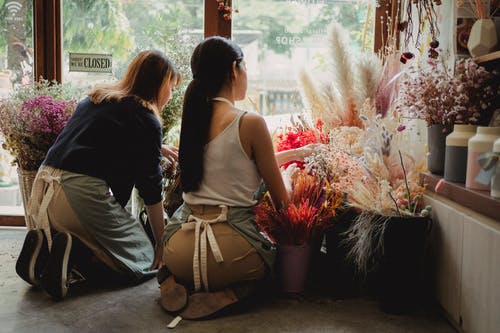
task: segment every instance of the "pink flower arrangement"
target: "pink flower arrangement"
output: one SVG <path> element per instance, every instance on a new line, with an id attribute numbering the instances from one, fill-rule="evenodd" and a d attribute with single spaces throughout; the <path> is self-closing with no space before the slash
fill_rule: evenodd
<path id="1" fill-rule="evenodd" d="M 48 150 L 63 129 L 76 107 L 76 99 L 67 98 L 69 93 L 62 86 L 57 84 L 51 85 L 47 82 L 43 82 L 34 87 L 28 87 L 18 92 L 14 97 L 0 101 L 0 130 L 3 136 L 3 148 L 9 151 L 14 158 L 14 162 L 23 170 L 37 170 L 43 161 Z"/>
<path id="2" fill-rule="evenodd" d="M 436 124 L 448 125 L 457 124 L 487 124 L 492 114 L 489 109 L 492 101 L 499 93 L 498 75 L 487 71 L 469 58 L 458 60 L 455 65 L 453 73 L 442 64 L 433 62 L 427 67 L 402 81 L 401 88 L 396 109 L 404 115 L 413 118 L 424 119 L 428 126 Z"/>

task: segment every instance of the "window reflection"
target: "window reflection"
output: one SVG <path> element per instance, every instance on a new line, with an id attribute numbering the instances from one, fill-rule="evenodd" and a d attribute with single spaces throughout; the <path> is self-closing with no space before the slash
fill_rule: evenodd
<path id="1" fill-rule="evenodd" d="M 346 28 L 355 44 L 352 48 L 361 53 L 362 48 L 373 51 L 373 20 L 366 4 L 357 1 L 309 0 L 246 0 L 238 2 L 238 13 L 233 15 L 233 39 L 242 47 L 247 63 L 249 83 L 248 90 L 248 99 L 239 106 L 243 108 L 256 111 L 266 116 L 270 127 L 275 127 L 281 118 L 284 122 L 289 120 L 289 114 L 301 112 L 303 108 L 297 84 L 297 72 L 303 66 L 321 72 L 325 68 L 328 50 L 327 31 L 329 25 L 335 20 Z"/>

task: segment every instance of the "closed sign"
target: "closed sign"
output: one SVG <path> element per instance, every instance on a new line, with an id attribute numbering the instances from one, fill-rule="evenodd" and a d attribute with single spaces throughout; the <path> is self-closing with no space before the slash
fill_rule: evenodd
<path id="1" fill-rule="evenodd" d="M 112 73 L 112 55 L 108 54 L 96 54 L 74 53 L 69 53 L 69 72 L 93 72 Z"/>

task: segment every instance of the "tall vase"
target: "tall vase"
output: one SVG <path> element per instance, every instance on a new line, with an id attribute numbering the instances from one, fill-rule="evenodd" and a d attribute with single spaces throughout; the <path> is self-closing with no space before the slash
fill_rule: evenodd
<path id="1" fill-rule="evenodd" d="M 478 126 L 476 135 L 475 135 L 469 139 L 468 144 L 467 170 L 466 179 L 466 187 L 477 190 L 485 190 L 489 191 L 491 187 L 491 183 L 485 184 L 478 182 L 476 178 L 480 175 L 481 169 L 478 159 L 482 154 L 492 152 L 495 140 L 500 137 L 500 127 L 488 127 Z"/>
<path id="2" fill-rule="evenodd" d="M 304 291 L 309 269 L 311 254 L 311 246 L 307 243 L 300 245 L 278 245 L 278 272 L 280 277 L 281 291 L 289 293 L 299 293 Z"/>
<path id="3" fill-rule="evenodd" d="M 498 38 L 495 25 L 492 19 L 479 19 L 472 25 L 471 29 L 467 44 L 467 47 L 470 53 L 474 57 L 481 56 L 492 52 L 496 49 L 498 42 Z"/>
<path id="4" fill-rule="evenodd" d="M 449 128 L 443 125 L 432 125 L 427 128 L 428 149 L 429 153 L 427 159 L 427 167 L 431 173 L 438 174 L 443 174 L 444 170 L 445 153 L 446 139 L 447 134 L 450 132 Z"/>
<path id="5" fill-rule="evenodd" d="M 17 170 L 21 195 L 23 204 L 25 220 L 25 223 L 29 230 L 35 227 L 33 222 L 29 216 L 27 212 L 29 200 L 36 175 L 37 171 L 25 170 L 18 167 Z"/>
<path id="6" fill-rule="evenodd" d="M 465 125 L 455 124 L 452 132 L 446 138 L 445 162 L 444 179 L 453 182 L 465 183 L 466 177 L 467 163 L 468 141 L 471 137 L 475 135 L 477 126 L 475 125 Z"/>

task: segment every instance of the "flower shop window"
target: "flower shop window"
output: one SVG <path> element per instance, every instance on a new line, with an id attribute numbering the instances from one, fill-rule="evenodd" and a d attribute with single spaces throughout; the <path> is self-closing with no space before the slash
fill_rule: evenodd
<path id="1" fill-rule="evenodd" d="M 289 113 L 300 113 L 304 108 L 300 96 L 297 77 L 298 72 L 304 67 L 308 70 L 324 72 L 327 65 L 328 53 L 330 49 L 327 34 L 328 28 L 332 22 L 337 22 L 343 27 L 354 44 L 353 48 L 358 56 L 361 51 L 373 51 L 375 6 L 359 1 L 337 0 L 247 0 L 237 2 L 233 1 L 232 26 L 232 38 L 242 47 L 247 64 L 248 82 L 247 100 L 239 105 L 244 109 L 257 111 L 265 116 L 271 128 L 289 122 Z"/>
<path id="2" fill-rule="evenodd" d="M 178 0 L 174 1 L 140 0 L 96 0 L 90 1 L 62 0 L 62 81 L 86 88 L 98 82 L 117 79 L 122 77 L 130 60 L 139 52 L 145 49 L 159 49 L 172 57 L 175 63 L 184 59 L 188 61 L 196 42 L 203 38 L 204 0 Z"/>
<path id="3" fill-rule="evenodd" d="M 33 45 L 34 40 L 33 35 L 33 2 L 26 0 L 18 0 L 16 1 L 4 1 L 0 7 L 0 58 L 0 98 L 7 98 L 13 91 L 16 87 L 29 84 L 33 81 L 33 62 L 34 58 Z M 0 148 L 0 214 L 15 215 L 23 214 L 21 204 L 22 200 L 19 190 L 16 168 L 11 163 L 12 157 L 7 150 Z M 0 138 L 0 142 L 4 142 L 3 138 Z"/>

